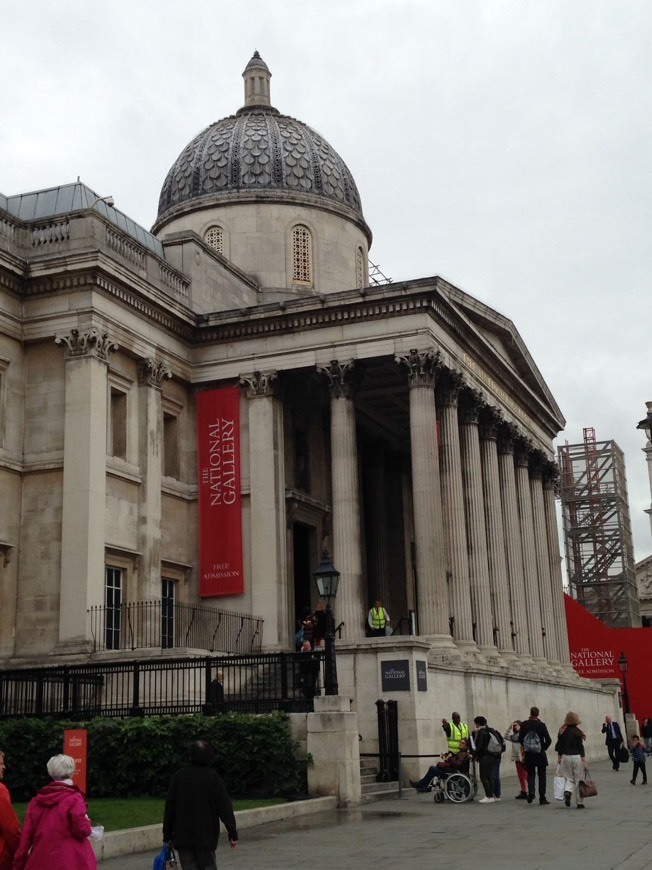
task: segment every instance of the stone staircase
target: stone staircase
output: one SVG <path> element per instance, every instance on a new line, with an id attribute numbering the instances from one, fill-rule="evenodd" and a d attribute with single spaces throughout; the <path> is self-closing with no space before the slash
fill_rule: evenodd
<path id="1" fill-rule="evenodd" d="M 377 782 L 376 779 L 378 773 L 378 769 L 375 765 L 372 759 L 360 759 L 361 789 L 361 802 L 367 802 L 398 798 L 398 781 L 386 782 Z"/>

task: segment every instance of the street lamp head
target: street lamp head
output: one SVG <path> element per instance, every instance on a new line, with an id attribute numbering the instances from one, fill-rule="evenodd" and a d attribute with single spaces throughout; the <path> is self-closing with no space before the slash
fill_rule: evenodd
<path id="1" fill-rule="evenodd" d="M 328 602 L 337 595 L 340 573 L 333 564 L 327 548 L 323 548 L 321 561 L 314 574 L 315 580 L 320 597 L 325 598 Z"/>
<path id="2" fill-rule="evenodd" d="M 623 652 L 621 652 L 621 655 L 618 661 L 618 665 L 620 670 L 622 674 L 626 674 L 628 670 L 629 664 L 628 660 Z"/>
<path id="3" fill-rule="evenodd" d="M 647 411 L 647 415 L 645 418 L 638 422 L 636 428 L 645 432 L 648 439 L 652 441 L 652 402 L 646 402 Z"/>

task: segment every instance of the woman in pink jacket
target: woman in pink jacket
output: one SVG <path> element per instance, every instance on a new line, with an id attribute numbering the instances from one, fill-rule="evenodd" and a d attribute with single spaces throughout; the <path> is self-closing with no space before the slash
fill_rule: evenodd
<path id="1" fill-rule="evenodd" d="M 48 760 L 47 769 L 53 782 L 41 789 L 29 804 L 19 846 L 14 858 L 13 870 L 92 870 L 96 870 L 97 864 L 92 847 L 88 839 L 91 832 L 91 823 L 88 817 L 85 797 L 78 787 L 71 781 L 75 771 L 75 761 L 70 756 L 58 755 Z"/>

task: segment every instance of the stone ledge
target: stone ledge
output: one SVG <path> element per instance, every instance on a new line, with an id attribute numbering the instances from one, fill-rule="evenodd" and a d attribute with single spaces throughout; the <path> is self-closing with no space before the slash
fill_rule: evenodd
<path id="1" fill-rule="evenodd" d="M 157 849 L 162 845 L 162 824 L 147 826 L 105 833 L 102 842 L 91 841 L 98 860 L 102 860 Z M 337 808 L 337 798 L 333 796 L 322 797 L 235 812 L 238 831 L 289 818 L 293 818 Z M 226 834 L 222 826 L 222 838 Z M 101 818 L 96 821 L 101 825 Z"/>

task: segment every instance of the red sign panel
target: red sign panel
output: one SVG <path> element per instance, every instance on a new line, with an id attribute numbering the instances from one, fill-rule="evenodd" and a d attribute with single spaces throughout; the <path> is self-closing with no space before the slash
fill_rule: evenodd
<path id="1" fill-rule="evenodd" d="M 73 730 L 64 730 L 64 742 L 63 753 L 75 759 L 76 771 L 73 777 L 73 783 L 78 786 L 83 793 L 86 794 L 87 784 L 87 730 L 83 729 L 77 729 Z"/>
<path id="2" fill-rule="evenodd" d="M 198 393 L 197 400 L 199 535 L 200 597 L 214 597 L 244 593 L 242 546 L 241 487 L 240 474 L 240 389 L 236 386 Z"/>
<path id="3" fill-rule="evenodd" d="M 575 600 L 566 595 L 565 600 L 571 663 L 580 676 L 595 679 L 620 679 L 624 691 L 626 678 L 630 709 L 640 721 L 645 717 L 652 717 L 652 685 L 649 679 L 649 664 L 652 659 L 652 629 L 640 627 L 634 628 L 609 628 Z M 625 677 L 621 673 L 618 661 L 623 653 L 627 659 L 628 669 Z"/>

